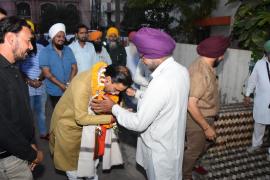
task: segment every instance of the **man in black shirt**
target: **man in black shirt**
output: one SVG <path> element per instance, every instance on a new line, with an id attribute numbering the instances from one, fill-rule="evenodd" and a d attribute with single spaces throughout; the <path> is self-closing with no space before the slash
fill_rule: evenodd
<path id="1" fill-rule="evenodd" d="M 120 44 L 118 40 L 119 40 L 119 33 L 118 29 L 114 27 L 110 27 L 107 31 L 106 38 L 107 36 L 107 43 L 106 48 L 111 58 L 112 62 L 112 64 L 117 65 L 127 66 L 126 65 L 126 57 L 127 55 L 124 47 Z"/>
<path id="2" fill-rule="evenodd" d="M 28 98 L 28 92 L 27 87 L 22 78 L 18 69 L 14 64 L 17 61 L 25 58 L 29 50 L 34 49 L 30 41 L 33 36 L 30 28 L 25 21 L 15 17 L 9 17 L 1 20 L 0 23 L 0 125 L 0 180 L 31 180 L 33 179 L 31 171 L 38 164 L 43 160 L 43 153 L 36 148 L 34 137 L 34 129 L 32 116 Z"/>

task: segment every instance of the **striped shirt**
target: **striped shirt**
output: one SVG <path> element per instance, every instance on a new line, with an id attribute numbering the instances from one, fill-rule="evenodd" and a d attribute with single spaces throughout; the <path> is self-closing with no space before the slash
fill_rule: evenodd
<path id="1" fill-rule="evenodd" d="M 40 51 L 45 47 L 42 45 L 37 43 L 37 52 L 36 54 L 32 54 L 23 61 L 22 62 L 20 65 L 20 70 L 29 78 L 33 80 L 36 79 L 38 79 L 41 73 L 41 69 L 39 67 L 39 57 Z M 34 88 L 28 85 L 29 90 L 29 94 L 30 96 L 41 95 L 45 93 L 45 87 L 43 83 L 39 88 Z"/>

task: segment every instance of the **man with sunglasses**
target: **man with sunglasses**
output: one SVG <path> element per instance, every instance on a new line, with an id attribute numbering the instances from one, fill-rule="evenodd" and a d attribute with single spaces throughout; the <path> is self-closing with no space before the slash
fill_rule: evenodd
<path id="1" fill-rule="evenodd" d="M 270 69 L 270 40 L 267 40 L 264 45 L 265 56 L 255 64 L 255 66 L 249 78 L 246 92 L 244 102 L 246 105 L 250 105 L 250 95 L 255 89 L 254 104 L 253 111 L 254 125 L 254 129 L 252 139 L 252 146 L 247 149 L 248 152 L 251 153 L 258 151 L 263 143 L 263 139 L 266 125 L 270 125 Z M 268 148 L 268 156 L 267 158 L 270 162 L 270 148 Z"/>

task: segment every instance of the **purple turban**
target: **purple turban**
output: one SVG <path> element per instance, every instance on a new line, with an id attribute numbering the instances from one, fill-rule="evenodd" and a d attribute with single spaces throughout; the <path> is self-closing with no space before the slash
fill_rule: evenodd
<path id="1" fill-rule="evenodd" d="M 157 29 L 143 27 L 135 35 L 133 39 L 133 42 L 137 48 L 139 53 L 143 55 L 146 58 L 152 59 L 161 58 L 172 54 L 174 49 L 175 49 L 175 42 L 170 35 Z"/>
<path id="2" fill-rule="evenodd" d="M 217 58 L 223 55 L 228 47 L 229 47 L 230 41 L 231 40 L 227 37 L 219 36 L 214 36 L 206 39 L 199 43 L 199 44 L 197 47 L 197 51 L 199 55 L 211 58 Z"/>

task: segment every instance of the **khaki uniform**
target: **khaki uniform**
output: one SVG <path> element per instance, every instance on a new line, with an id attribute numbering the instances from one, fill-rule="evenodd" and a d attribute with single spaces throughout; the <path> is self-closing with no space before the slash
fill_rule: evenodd
<path id="1" fill-rule="evenodd" d="M 111 115 L 88 115 L 88 109 L 89 101 L 91 93 L 91 71 L 89 70 L 78 75 L 74 78 L 55 108 L 52 116 L 50 130 L 50 150 L 53 156 L 54 165 L 56 169 L 64 171 L 68 171 L 77 170 L 77 166 L 80 147 L 81 140 L 82 128 L 84 125 L 88 125 L 105 124 L 109 123 L 111 119 Z"/>
<path id="2" fill-rule="evenodd" d="M 189 68 L 190 78 L 190 92 L 189 97 L 194 97 L 198 98 L 198 106 L 201 112 L 210 125 L 213 125 L 214 121 L 214 116 L 216 116 L 218 112 L 219 108 L 218 79 L 217 81 L 215 70 L 211 66 L 207 64 L 199 57 Z M 184 153 L 183 172 L 184 178 L 188 179 L 192 177 L 192 170 L 196 162 L 199 157 L 207 148 L 209 144 L 206 138 L 203 130 L 188 113 L 186 129 L 186 149 Z"/>

